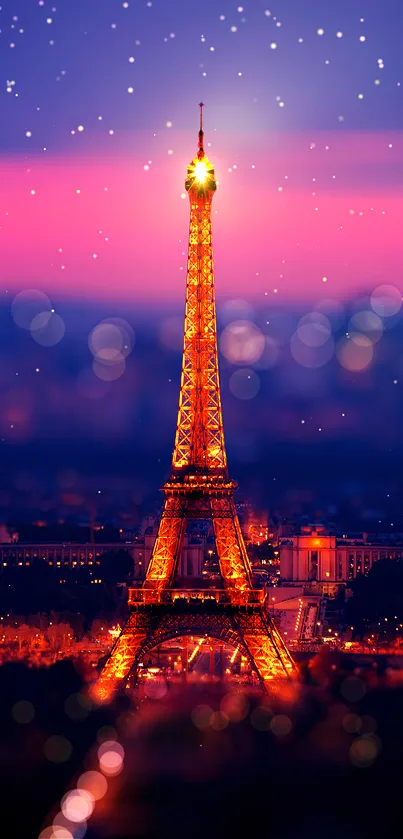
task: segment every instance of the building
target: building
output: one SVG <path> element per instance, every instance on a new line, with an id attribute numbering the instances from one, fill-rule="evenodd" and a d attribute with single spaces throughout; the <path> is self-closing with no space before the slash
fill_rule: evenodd
<path id="1" fill-rule="evenodd" d="M 55 570 L 65 568 L 75 569 L 100 565 L 102 553 L 126 550 L 133 557 L 133 577 L 140 580 L 144 577 L 149 562 L 156 537 L 156 530 L 150 527 L 146 529 L 143 539 L 137 538 L 132 542 L 119 542 L 95 544 L 91 543 L 76 544 L 72 543 L 55 543 L 27 544 L 15 542 L 0 542 L 0 570 L 9 566 L 20 567 L 27 567 L 41 559 Z M 182 576 L 201 576 L 204 559 L 204 546 L 202 541 L 191 536 L 185 535 L 182 553 L 180 560 L 178 573 Z"/>
<path id="2" fill-rule="evenodd" d="M 320 590 L 315 591 L 310 589 L 306 590 L 303 586 L 292 586 L 283 585 L 267 588 L 267 598 L 266 605 L 269 613 L 276 622 L 287 643 L 291 642 L 306 643 L 312 642 L 316 636 L 322 634 L 322 628 L 325 604 Z"/>
<path id="3" fill-rule="evenodd" d="M 324 527 L 320 526 L 302 527 L 300 534 L 281 539 L 279 543 L 280 559 L 280 576 L 282 580 L 294 584 L 319 585 L 323 593 L 333 595 L 341 584 L 346 586 L 360 574 L 367 574 L 374 563 L 380 559 L 400 559 L 403 555 L 403 544 L 384 543 L 381 539 L 364 534 L 359 538 L 352 539 L 347 536 L 338 537 L 333 535 L 328 535 Z"/>
<path id="4" fill-rule="evenodd" d="M 82 544 L 60 543 L 27 544 L 21 543 L 4 543 L 0 544 L 0 567 L 15 566 L 28 566 L 41 559 L 50 566 L 57 568 L 67 567 L 74 568 L 100 565 L 100 556 L 106 552 L 126 550 L 133 554 L 133 546 L 120 543 L 108 543 L 102 544 L 86 543 Z"/>
<path id="5" fill-rule="evenodd" d="M 276 538 L 276 529 L 270 519 L 268 510 L 255 510 L 250 503 L 246 501 L 237 502 L 236 507 L 244 539 L 247 544 L 260 546 L 263 542 L 272 541 Z"/>
<path id="6" fill-rule="evenodd" d="M 4 542 L 5 543 L 12 543 L 18 541 L 18 534 L 15 532 L 10 532 L 5 524 L 0 524 L 0 543 Z"/>
<path id="7" fill-rule="evenodd" d="M 275 535 L 270 531 L 269 524 L 269 519 L 268 512 L 255 512 L 250 509 L 246 518 L 242 524 L 243 533 L 246 541 L 251 544 L 260 546 L 264 542 L 266 542 Z"/>

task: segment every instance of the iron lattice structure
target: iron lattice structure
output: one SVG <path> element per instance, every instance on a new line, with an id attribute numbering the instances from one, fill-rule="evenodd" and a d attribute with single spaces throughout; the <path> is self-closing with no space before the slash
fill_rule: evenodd
<path id="1" fill-rule="evenodd" d="M 185 185 L 190 201 L 190 217 L 183 355 L 178 417 L 170 480 L 163 487 L 165 501 L 158 532 L 143 588 L 130 590 L 131 614 L 112 650 L 93 692 L 100 699 L 106 699 L 124 682 L 149 650 L 176 635 L 206 635 L 240 647 L 249 658 L 264 685 L 295 673 L 294 663 L 281 637 L 264 608 L 262 591 L 253 591 L 251 568 L 234 503 L 235 482 L 229 478 L 223 428 L 218 363 L 211 210 L 216 185 L 214 167 L 205 155 L 201 102 L 198 153 L 188 166 Z M 225 589 L 200 592 L 183 591 L 173 588 L 188 518 L 212 518 L 216 547 Z"/>

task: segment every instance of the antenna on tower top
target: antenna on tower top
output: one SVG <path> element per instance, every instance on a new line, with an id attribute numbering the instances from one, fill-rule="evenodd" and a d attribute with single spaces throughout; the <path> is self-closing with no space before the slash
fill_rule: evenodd
<path id="1" fill-rule="evenodd" d="M 203 111 L 204 103 L 200 101 L 199 105 L 200 111 L 200 126 L 198 138 L 198 158 L 201 159 L 204 157 L 204 142 L 203 119 Z"/>

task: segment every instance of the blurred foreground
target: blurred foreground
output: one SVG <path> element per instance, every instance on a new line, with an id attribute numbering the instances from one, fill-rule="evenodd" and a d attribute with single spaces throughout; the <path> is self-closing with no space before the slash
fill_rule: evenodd
<path id="1" fill-rule="evenodd" d="M 392 794 L 400 775 L 403 740 L 401 713 L 403 690 L 398 673 L 380 671 L 376 665 L 365 670 L 342 671 L 336 654 L 326 650 L 304 667 L 303 683 L 295 690 L 286 688 L 267 698 L 254 688 L 208 683 L 169 686 L 161 676 L 145 681 L 136 694 L 129 691 L 112 706 L 93 708 L 87 700 L 83 680 L 70 662 L 61 662 L 46 669 L 28 669 L 22 664 L 8 664 L 0 668 L 2 812 L 4 836 L 50 839 L 121 839 L 131 837 L 223 837 L 244 834 L 282 839 L 293 837 L 360 837 L 390 835 L 401 814 L 400 796 Z"/>

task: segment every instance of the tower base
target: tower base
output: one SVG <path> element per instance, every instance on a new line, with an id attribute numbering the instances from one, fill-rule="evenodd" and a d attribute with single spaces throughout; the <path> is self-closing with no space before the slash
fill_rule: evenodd
<path id="1" fill-rule="evenodd" d="M 277 629 L 267 614 L 261 602 L 262 591 L 250 590 L 243 595 L 241 603 L 235 605 L 229 591 L 208 589 L 198 591 L 192 590 L 165 589 L 161 592 L 152 592 L 145 589 L 131 589 L 129 601 L 134 609 L 115 644 L 91 693 L 96 701 L 107 701 L 116 691 L 124 686 L 131 672 L 136 671 L 139 663 L 153 648 L 173 638 L 192 635 L 209 637 L 238 648 L 243 655 L 248 658 L 265 689 L 269 689 L 271 682 L 297 677 L 295 665 Z M 149 602 L 152 594 L 154 602 Z"/>

